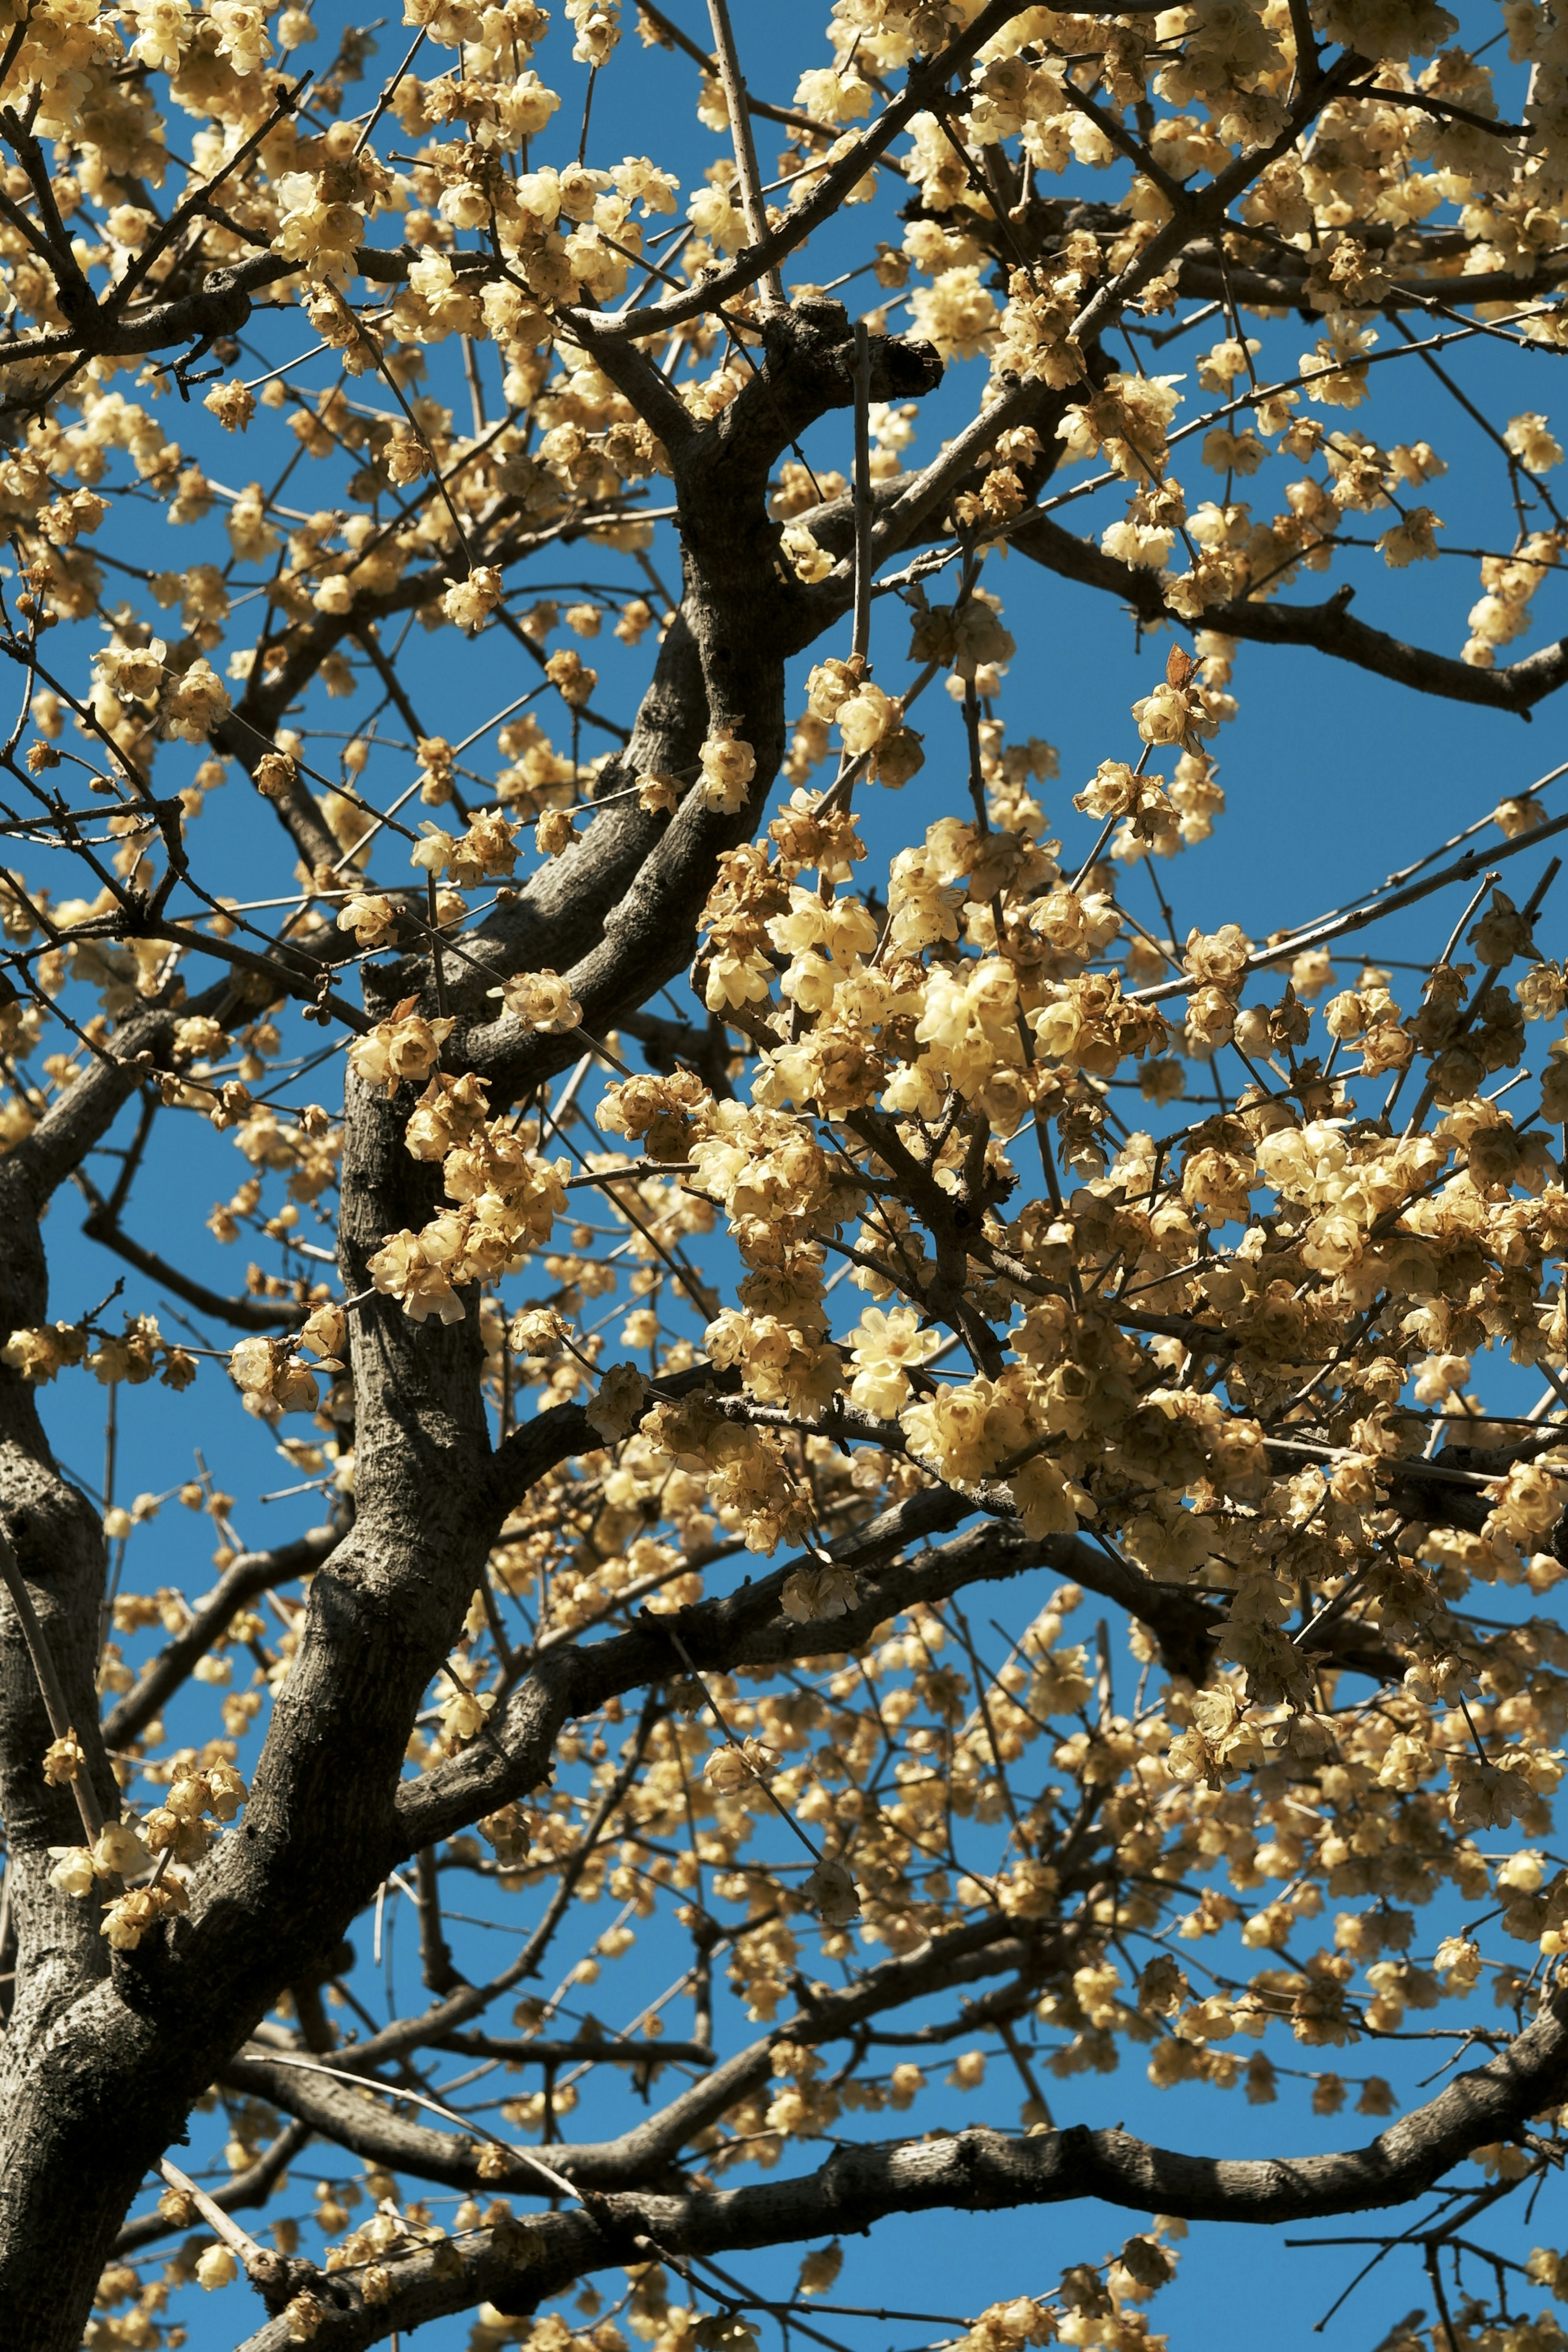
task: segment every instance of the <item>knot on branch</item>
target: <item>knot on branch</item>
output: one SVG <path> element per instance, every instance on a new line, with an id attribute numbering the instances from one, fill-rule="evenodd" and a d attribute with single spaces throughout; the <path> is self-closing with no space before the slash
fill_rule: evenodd
<path id="1" fill-rule="evenodd" d="M 854 327 L 844 304 L 819 297 L 807 297 L 763 320 L 761 331 L 770 374 L 780 377 L 787 373 L 804 385 L 814 378 L 824 408 L 848 405 L 854 398 Z M 909 338 L 879 334 L 868 338 L 872 398 L 921 398 L 938 388 L 943 373 L 941 362 L 932 345 Z"/>
<path id="2" fill-rule="evenodd" d="M 678 478 L 710 465 L 722 467 L 727 485 L 732 485 L 737 465 L 762 482 L 780 455 L 827 411 L 850 406 L 854 399 L 854 331 L 846 308 L 837 302 L 817 298 L 798 301 L 791 309 L 773 313 L 760 324 L 765 361 L 708 430 L 693 437 L 683 466 L 678 459 Z M 879 335 L 869 338 L 870 396 L 883 400 L 925 397 L 942 382 L 942 369 L 934 349 L 925 343 L 896 336 Z"/>
<path id="3" fill-rule="evenodd" d="M 576 2193 L 584 2212 L 610 2252 L 617 2258 L 629 2254 L 634 2259 L 647 2259 L 640 2252 L 647 2242 L 617 2213 L 615 2201 L 604 2192 L 581 2183 L 576 2189 Z"/>
<path id="4" fill-rule="evenodd" d="M 278 2318 L 299 2294 L 310 2293 L 340 2308 L 345 2301 L 341 2289 L 332 2285 L 316 2265 L 304 2258 L 285 2256 L 268 2249 L 258 2247 L 244 2259 L 243 2266 L 248 2281 L 260 2296 L 271 2318 Z"/>
<path id="5" fill-rule="evenodd" d="M 113 352 L 158 348 L 163 343 L 237 333 L 246 326 L 251 315 L 251 292 L 284 274 L 288 266 L 276 256 L 268 255 L 209 273 L 199 289 L 132 315 L 120 323 L 102 321 L 102 347 Z M 82 322 L 90 344 L 94 338 L 94 324 L 101 317 L 95 307 L 94 317 Z"/>

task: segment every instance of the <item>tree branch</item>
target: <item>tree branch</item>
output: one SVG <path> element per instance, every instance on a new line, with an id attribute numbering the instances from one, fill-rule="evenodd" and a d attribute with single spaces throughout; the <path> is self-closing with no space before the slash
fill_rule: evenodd
<path id="1" fill-rule="evenodd" d="M 232 992 L 225 982 L 195 1002 L 139 1014 L 116 1031 L 102 1057 L 97 1055 L 66 1093 L 58 1097 L 41 1120 L 9 1156 L 10 1163 L 26 1181 L 38 1209 L 108 1130 L 121 1109 L 168 1049 L 176 1020 L 227 1005 Z"/>
<path id="2" fill-rule="evenodd" d="M 265 2203 L 294 2158 L 303 2149 L 312 2137 L 312 2126 L 291 2117 L 254 2162 L 206 2193 L 226 2213 Z M 114 2255 L 121 2259 L 171 2233 L 175 2226 L 155 2210 L 127 2221 L 114 2244 Z"/>
<path id="3" fill-rule="evenodd" d="M 808 199 L 764 239 L 742 249 L 729 267 L 708 274 L 692 291 L 616 313 L 600 322 L 602 332 L 622 338 L 651 337 L 721 305 L 784 259 L 839 210 L 843 196 L 863 177 L 912 117 L 942 95 L 953 72 L 971 63 L 976 53 L 1013 19 L 1028 12 L 1022 0 L 990 0 L 971 24 L 941 52 L 910 68 L 903 91 L 823 176 Z"/>
<path id="4" fill-rule="evenodd" d="M 822 1624 L 803 1625 L 783 1613 L 780 1598 L 786 1580 L 805 1561 L 792 1561 L 729 1595 L 661 1618 L 641 1610 L 639 1628 L 589 1647 L 549 1651 L 513 1694 L 488 1737 L 425 1774 L 400 1783 L 396 1801 L 406 1853 L 464 1826 L 533 1787 L 544 1777 L 553 1743 L 564 1721 L 679 1670 L 670 1628 L 698 1667 L 726 1671 L 795 1661 L 860 1646 L 879 1623 L 919 1601 L 932 1602 L 972 1582 L 1006 1580 L 1037 1567 L 1091 1579 L 1100 1559 L 1075 1537 L 1028 1538 L 1016 1524 L 994 1522 L 905 1562 L 897 1557 L 918 1536 L 952 1524 L 976 1507 L 939 1488 L 915 1496 L 871 1522 L 859 1538 L 837 1545 L 835 1556 L 861 1578 L 859 1601 L 846 1614 Z"/>
<path id="5" fill-rule="evenodd" d="M 259 1299 L 222 1295 L 201 1284 L 125 1234 L 106 1203 L 100 1202 L 83 1222 L 81 1232 L 200 1311 L 243 1330 L 270 1332 L 298 1319 L 298 1311 L 287 1306 L 269 1307 Z"/>
<path id="6" fill-rule="evenodd" d="M 1532 705 L 1568 683 L 1568 637 L 1500 669 L 1479 669 L 1451 656 L 1415 647 L 1352 617 L 1347 610 L 1354 590 L 1347 584 L 1321 604 L 1308 606 L 1241 600 L 1208 607 L 1196 625 L 1251 642 L 1309 646 L 1426 694 L 1527 715 Z M 1051 572 L 1126 598 L 1145 622 L 1170 619 L 1157 573 L 1122 563 L 1041 513 L 1010 533 L 1010 543 Z"/>
<path id="7" fill-rule="evenodd" d="M 242 1554 L 228 1566 L 213 1592 L 195 1612 L 186 1630 L 168 1643 L 145 1670 L 136 1686 L 119 1700 L 103 1721 L 103 1738 L 108 1748 L 123 1748 L 139 1738 L 244 1605 L 258 1595 L 315 1571 L 342 1541 L 342 1530 L 323 1526 L 277 1549 Z"/>
<path id="8" fill-rule="evenodd" d="M 834 1992 L 816 1988 L 801 2009 L 678 2095 L 655 2116 L 611 2141 L 550 2147 L 550 2165 L 583 2189 L 601 2189 L 668 2181 L 681 2147 L 766 2080 L 774 2044 L 786 2042 L 823 2042 L 845 2037 L 875 2016 L 961 1984 L 1023 1969 L 1037 1978 L 1060 1960 L 1062 1945 L 1077 1934 L 1072 1925 L 1027 1934 L 1001 1912 L 991 1912 L 866 1971 L 854 1985 Z M 226 2072 L 235 2087 L 261 2095 L 366 2159 L 465 2189 L 480 2184 L 479 2147 L 382 2109 L 340 2076 L 361 2073 L 357 2050 L 341 2053 L 346 2063 L 335 2073 L 304 2058 L 270 2053 L 251 2043 Z M 536 2189 L 538 2178 L 522 2152 L 515 2154 L 512 2185 Z M 376 2087 L 395 2102 L 399 2086 L 377 2082 Z"/>
<path id="9" fill-rule="evenodd" d="M 461 2273 L 440 2278 L 428 2253 L 396 2261 L 387 2301 L 365 2305 L 349 2273 L 337 2274 L 342 2301 L 329 2313 L 313 2340 L 321 2352 L 353 2352 L 484 2298 L 506 2312 L 531 2312 L 586 2272 L 647 2257 L 647 2242 L 668 2254 L 717 2254 L 865 2231 L 889 2215 L 936 2210 L 1003 2210 L 1094 2199 L 1135 2212 L 1251 2225 L 1297 2221 L 1409 2201 L 1479 2147 L 1512 2137 L 1531 2116 L 1560 2101 L 1568 2088 L 1568 1994 L 1559 1990 L 1510 2051 L 1465 2075 L 1363 2147 L 1316 2156 L 1235 2161 L 1164 2150 L 1121 2131 L 1075 2127 L 1021 2138 L 977 2127 L 947 2137 L 840 2147 L 815 2174 L 670 2198 L 645 2192 L 593 2197 L 584 2211 L 543 2215 L 461 2241 Z M 274 2321 L 248 2339 L 239 2352 L 288 2352 L 287 2325 Z"/>
<path id="10" fill-rule="evenodd" d="M 753 247 L 760 247 L 767 238 L 768 224 L 744 82 L 726 0 L 708 0 L 710 20 L 716 45 L 717 68 L 730 120 L 734 154 L 747 229 Z M 784 298 L 777 264 L 773 262 L 761 271 L 761 307 L 764 314 L 784 308 Z"/>

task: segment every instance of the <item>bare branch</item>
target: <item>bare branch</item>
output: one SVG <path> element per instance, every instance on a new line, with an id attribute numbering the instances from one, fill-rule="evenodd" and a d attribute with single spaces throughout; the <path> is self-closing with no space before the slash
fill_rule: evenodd
<path id="1" fill-rule="evenodd" d="M 147 1667 L 133 1689 L 117 1701 L 102 1723 L 104 1742 L 110 1748 L 121 1748 L 139 1738 L 242 1608 L 261 1593 L 314 1572 L 342 1540 L 340 1529 L 321 1526 L 292 1542 L 270 1551 L 243 1553 L 226 1568 L 211 1595 L 198 1607 L 184 1632 L 171 1639 Z"/>
<path id="2" fill-rule="evenodd" d="M 274 2137 L 259 2158 L 209 2192 L 213 2202 L 227 2214 L 266 2203 L 287 2168 L 308 2144 L 312 2136 L 310 2126 L 291 2118 Z M 155 2209 L 127 2221 L 115 2242 L 114 2255 L 121 2259 L 170 2234 L 176 2226 Z"/>
<path id="3" fill-rule="evenodd" d="M 315 2340 L 329 2352 L 353 2351 L 483 2297 L 503 2309 L 531 2308 L 587 2273 L 631 2259 L 650 2244 L 665 2253 L 713 2255 L 865 2230 L 889 2215 L 950 2208 L 988 2212 L 1094 2198 L 1118 2208 L 1195 2221 L 1251 2224 L 1301 2221 L 1405 2201 L 1425 2190 L 1479 2147 L 1512 2137 L 1533 2113 L 1560 2100 L 1568 2085 L 1568 1996 L 1557 1992 L 1510 2053 L 1455 2080 L 1442 2094 L 1362 2148 L 1289 2159 L 1245 2160 L 1191 2157 L 1152 2147 L 1127 2133 L 1076 2127 L 1019 2138 L 980 2128 L 941 2138 L 840 2147 L 818 2171 L 789 2179 L 676 2197 L 616 2191 L 594 2200 L 585 2211 L 544 2216 L 462 2242 L 462 2277 L 437 2280 L 428 2255 L 398 2263 L 389 2300 L 367 2306 L 344 2277 L 344 2304 L 328 2314 Z M 250 2337 L 239 2352 L 286 2352 L 287 2330 L 277 2321 Z"/>
<path id="4" fill-rule="evenodd" d="M 1496 669 L 1481 669 L 1453 657 L 1409 645 L 1353 617 L 1348 609 L 1355 590 L 1347 584 L 1320 604 L 1304 606 L 1257 599 L 1216 604 L 1205 610 L 1201 625 L 1251 643 L 1305 646 L 1424 693 L 1527 716 L 1533 706 L 1568 683 L 1568 638 Z M 1009 543 L 1053 572 L 1124 597 L 1148 621 L 1169 618 L 1159 580 L 1147 570 L 1121 563 L 1041 513 L 1010 533 Z"/>

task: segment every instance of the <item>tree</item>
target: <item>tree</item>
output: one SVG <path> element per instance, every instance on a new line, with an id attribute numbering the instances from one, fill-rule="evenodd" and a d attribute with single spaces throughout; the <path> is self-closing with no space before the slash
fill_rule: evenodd
<path id="1" fill-rule="evenodd" d="M 700 43 L 645 0 L 624 37 L 613 0 L 405 0 L 410 47 L 371 100 L 363 28 L 303 77 L 310 16 L 247 0 L 17 0 L 3 51 L 5 653 L 18 696 L 4 750 L 0 1790 L 3 1826 L 0 2305 L 26 2352 L 170 2342 L 169 2290 L 247 2275 L 266 2305 L 218 2305 L 251 2351 L 366 2346 L 470 2311 L 478 2346 L 624 2341 L 557 2306 L 606 2273 L 628 2327 L 671 2351 L 749 2352 L 764 2307 L 733 2268 L 749 2249 L 799 2247 L 801 2293 L 826 2310 L 844 2237 L 893 2214 L 1099 2200 L 1148 2218 L 1114 2258 L 1006 2283 L 967 2343 L 1143 2345 L 1177 2225 L 1366 2214 L 1389 2245 L 1458 2164 L 1491 2175 L 1420 2221 L 1440 2352 L 1493 2311 L 1490 2270 L 1453 2305 L 1437 2255 L 1550 2177 L 1568 2095 L 1568 1874 L 1549 1853 L 1568 1650 L 1550 1598 L 1564 1575 L 1568 1060 L 1526 1050 L 1568 988 L 1533 934 L 1558 866 L 1535 788 L 1304 929 L 1177 930 L 1154 867 L 1210 832 L 1232 665 L 1249 643 L 1305 647 L 1408 691 L 1523 714 L 1568 680 L 1568 641 L 1501 663 L 1565 545 L 1539 371 L 1568 346 L 1568 49 L 1549 9 L 1510 0 L 1503 89 L 1433 0 L 1212 0 L 1075 16 L 998 0 L 839 0 L 788 105 L 750 95 L 723 0 Z M 60 1410 L 157 1380 L 172 1423 L 221 1391 L 325 1498 L 324 1525 L 247 1550 L 212 1477 L 180 1490 L 221 1538 L 213 1591 L 133 1590 L 161 1499 L 89 1498 L 44 1430 Z M 1244 2082 L 1334 2111 L 1347 2085 L 1312 2053 L 1372 2056 L 1443 2000 L 1463 2066 L 1363 2146 L 1287 2162 L 1172 2153 L 1120 2128 L 1056 2127 L 1047 2085 L 1135 2055 L 1156 2084 Z M 1050 747 L 1004 734 L 998 550 L 1122 599 L 1158 647 L 1060 841 L 1047 833 Z M 1357 558 L 1370 580 L 1442 555 L 1430 444 L 1332 417 L 1436 379 L 1477 453 L 1449 485 L 1469 512 L 1503 489 L 1463 651 L 1411 646 L 1298 583 Z M 595 87 L 680 71 L 721 162 L 595 158 Z M 202 1166 L 250 1168 L 211 1226 L 259 1258 L 231 1295 L 158 1195 L 170 1136 Z M 89 1314 L 51 1318 L 43 1218 L 75 1186 L 122 1278 Z M 1330 946 L 1412 908 L 1432 926 L 1405 1010 L 1382 963 L 1331 993 Z M 400 1902 L 416 1911 L 426 2005 L 389 2017 L 362 1964 Z M 574 2003 L 638 1937 L 679 1965 L 609 2030 Z M 313 2237 L 245 2221 L 299 2159 L 331 2175 Z M 968 759 L 942 791 L 910 714 L 938 678 L 961 709 Z M 818 238 L 887 299 L 868 317 L 781 276 Z M 579 650 L 608 619 L 643 691 L 627 731 Z M 466 740 L 426 731 L 418 621 L 475 719 Z M 500 2113 L 433 2086 L 451 2053 L 525 2072 Z M 202 2188 L 172 2155 L 217 2090 L 232 2164 Z M 518 1922 L 500 1966 L 448 1934 L 455 1887 Z M 601 2141 L 566 2137 L 580 2077 L 642 2094 Z M 565 618 L 539 587 L 569 549 L 595 572 Z M 928 2133 L 946 2063 L 982 2121 Z M 679 541 L 679 599 L 655 564 L 652 491 Z M 1184 493 L 1172 462 L 1196 436 L 1220 496 Z M 214 480 L 224 432 L 267 483 Z M 1124 903 L 1141 870 L 1166 913 L 1154 933 Z M 448 2231 L 416 2201 L 426 2183 L 462 2193 Z M 928 397 L 946 444 L 904 462 Z M 1057 517 L 1098 495 L 1097 540 Z M 1365 2073 L 1358 2113 L 1402 2104 Z"/>

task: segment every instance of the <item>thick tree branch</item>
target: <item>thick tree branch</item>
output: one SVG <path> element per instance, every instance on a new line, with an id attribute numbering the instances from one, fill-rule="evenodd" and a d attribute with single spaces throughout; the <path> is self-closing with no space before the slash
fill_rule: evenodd
<path id="1" fill-rule="evenodd" d="M 504 2311 L 530 2312 L 587 2272 L 644 2257 L 649 2242 L 668 2254 L 715 2255 L 864 2231 L 891 2214 L 939 2210 L 1002 2210 L 1094 2199 L 1132 2211 L 1251 2225 L 1302 2221 L 1411 2201 L 1479 2147 L 1512 2137 L 1533 2114 L 1560 2101 L 1568 2088 L 1568 1995 L 1559 1990 L 1509 2053 L 1468 2074 L 1363 2147 L 1311 2157 L 1234 2161 L 1164 2150 L 1119 2130 L 1068 2129 L 1021 2138 L 980 2128 L 944 2137 L 839 2147 L 814 2174 L 677 2197 L 621 2192 L 590 2199 L 585 2210 L 538 2217 L 460 2242 L 461 2274 L 440 2279 L 430 2255 L 416 2254 L 396 2263 L 387 2302 L 365 2305 L 348 2273 L 339 2273 L 341 2298 L 313 2339 L 322 2352 L 353 2352 L 484 2297 Z M 240 2352 L 287 2352 L 287 2326 L 275 2321 L 249 2338 Z"/>
<path id="2" fill-rule="evenodd" d="M 889 2010 L 988 1977 L 1022 1971 L 1037 1979 L 1060 1959 L 1062 1944 L 1073 1938 L 1074 1927 L 1043 1929 L 1029 1940 L 1004 1914 L 994 1912 L 865 1971 L 853 1985 L 837 1992 L 816 1987 L 807 2004 L 680 2093 L 649 2119 L 609 2142 L 550 2146 L 551 2167 L 585 2190 L 657 2183 L 668 2179 L 683 2147 L 768 2079 L 772 2049 L 782 2042 L 822 2043 L 844 2037 Z M 468 2189 L 481 2183 L 479 2148 L 458 2137 L 387 2112 L 339 2075 L 300 2058 L 277 2056 L 251 2043 L 226 2072 L 233 2086 L 263 2095 L 366 2159 Z M 538 2178 L 523 2153 L 516 2153 L 510 2179 L 513 2187 L 537 2188 Z M 360 2052 L 344 2051 L 342 2073 L 359 2073 Z M 397 2085 L 377 2085 L 396 2104 Z"/>
<path id="3" fill-rule="evenodd" d="M 1306 606 L 1245 600 L 1207 607 L 1198 625 L 1254 643 L 1306 646 L 1427 694 L 1528 715 L 1531 706 L 1568 683 L 1568 638 L 1507 666 L 1489 670 L 1474 667 L 1457 658 L 1414 646 L 1352 617 L 1348 609 L 1353 590 L 1347 585 L 1320 604 Z M 1171 619 L 1156 573 L 1121 562 L 1042 513 L 1010 533 L 1010 544 L 1058 574 L 1125 597 L 1145 622 Z"/>
<path id="4" fill-rule="evenodd" d="M 37 1210 L 110 1129 L 123 1106 L 166 1057 L 176 1020 L 197 1011 L 213 1011 L 229 1001 L 230 990 L 223 983 L 201 1003 L 138 1014 L 117 1031 L 100 1057 L 95 1057 L 67 1092 L 58 1097 L 41 1120 L 8 1157 L 11 1166 L 28 1186 Z"/>
<path id="5" fill-rule="evenodd" d="M 396 1801 L 407 1852 L 455 1831 L 540 1783 L 559 1730 L 571 1717 L 594 1711 L 608 1698 L 666 1678 L 680 1668 L 668 1629 L 674 1629 L 696 1666 L 724 1671 L 791 1662 L 859 1646 L 879 1622 L 920 1601 L 932 1602 L 972 1582 L 1006 1580 L 1035 1568 L 1093 1578 L 1100 1557 L 1074 1537 L 1027 1539 L 1017 1527 L 994 1523 L 906 1560 L 896 1557 L 917 1535 L 952 1525 L 974 1507 L 943 1490 L 918 1496 L 870 1523 L 858 1541 L 837 1545 L 835 1554 L 860 1578 L 860 1599 L 847 1614 L 820 1625 L 802 1625 L 782 1612 L 783 1586 L 800 1563 L 793 1561 L 727 1596 L 660 1618 L 640 1611 L 640 1629 L 587 1647 L 548 1653 L 513 1695 L 488 1737 L 426 1774 L 400 1784 Z"/>
<path id="6" fill-rule="evenodd" d="M 517 1099 L 559 1070 L 579 1050 L 569 1037 L 529 1032 L 510 1013 L 496 1021 L 483 992 L 489 971 L 503 978 L 529 952 L 567 976 L 591 1034 L 601 1034 L 687 964 L 720 855 L 751 836 L 784 751 L 784 662 L 813 640 L 838 605 L 805 590 L 779 557 L 779 527 L 766 505 L 771 469 L 782 449 L 827 410 L 853 400 L 853 341 L 842 305 L 820 300 L 770 318 L 763 328 L 764 362 L 736 399 L 673 452 L 687 582 L 680 619 L 668 635 L 631 745 L 603 778 L 602 790 L 621 792 L 637 773 L 690 774 L 706 734 L 727 725 L 752 746 L 756 768 L 744 806 L 730 813 L 709 806 L 703 793 L 688 792 L 671 817 L 650 818 L 625 797 L 597 815 L 587 835 L 531 885 L 520 905 L 484 927 L 472 951 L 484 970 L 466 972 L 454 1004 L 472 1021 L 453 1056 L 486 1076 L 492 1097 Z M 934 358 L 924 347 L 885 336 L 872 342 L 873 391 L 879 396 L 923 395 L 940 381 Z M 564 923 L 542 921 L 549 906 L 562 908 Z"/>

